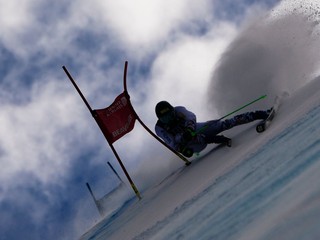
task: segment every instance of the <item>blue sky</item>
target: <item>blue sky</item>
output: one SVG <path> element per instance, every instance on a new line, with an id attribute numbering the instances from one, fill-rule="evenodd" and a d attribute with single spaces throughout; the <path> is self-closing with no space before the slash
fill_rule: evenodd
<path id="1" fill-rule="evenodd" d="M 205 120 L 214 114 L 207 109 L 205 95 L 213 69 L 224 51 L 245 25 L 263 14 L 279 1 L 274 0 L 264 1 L 201 0 L 197 1 L 185 0 L 165 1 L 161 0 L 115 1 L 66 1 L 14 0 L 8 1 L 0 0 L 0 60 L 1 86 L 0 95 L 2 106 L 0 110 L 0 166 L 0 221 L 1 239 L 73 239 L 78 237 L 100 218 L 84 183 L 89 182 L 98 198 L 112 190 L 119 182 L 107 165 L 109 160 L 124 178 L 116 161 L 102 134 L 61 68 L 65 64 L 93 108 L 107 107 L 123 89 L 122 78 L 124 61 L 129 60 L 128 79 L 128 89 L 134 106 L 143 121 L 152 129 L 155 121 L 154 106 L 159 100 L 166 99 L 175 104 L 184 104 L 192 109 L 200 109 L 197 113 L 199 118 Z M 160 146 L 137 124 L 133 132 L 116 142 L 115 146 L 137 185 L 141 189 L 162 176 L 182 163 Z M 128 188 L 128 197 L 133 192 Z"/>

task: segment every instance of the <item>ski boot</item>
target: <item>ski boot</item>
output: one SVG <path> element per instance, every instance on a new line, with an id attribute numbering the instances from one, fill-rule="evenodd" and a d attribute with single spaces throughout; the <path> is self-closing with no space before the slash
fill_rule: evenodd
<path id="1" fill-rule="evenodd" d="M 229 147 L 233 146 L 232 145 L 232 139 L 229 138 L 222 135 L 216 135 L 214 138 L 214 143 L 219 144 L 225 145 Z"/>

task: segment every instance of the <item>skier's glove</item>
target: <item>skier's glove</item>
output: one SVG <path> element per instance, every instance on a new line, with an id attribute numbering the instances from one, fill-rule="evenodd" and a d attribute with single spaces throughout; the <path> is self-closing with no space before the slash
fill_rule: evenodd
<path id="1" fill-rule="evenodd" d="M 182 135 L 183 142 L 187 143 L 188 142 L 192 140 L 194 136 L 193 135 L 193 131 L 189 128 L 187 128 Z"/>
<path id="2" fill-rule="evenodd" d="M 194 151 L 190 148 L 184 148 L 181 153 L 186 157 L 188 157 L 189 158 L 193 156 Z"/>

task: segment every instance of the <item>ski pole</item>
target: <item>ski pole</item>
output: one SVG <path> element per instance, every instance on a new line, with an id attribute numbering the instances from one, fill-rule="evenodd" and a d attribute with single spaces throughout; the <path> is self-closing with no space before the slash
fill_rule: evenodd
<path id="1" fill-rule="evenodd" d="M 239 111 L 258 101 L 267 97 L 267 95 L 263 95 L 258 98 L 248 103 L 243 106 L 242 106 L 235 110 L 225 115 L 219 119 L 217 120 L 219 121 Z M 209 127 L 209 123 L 208 125 L 206 125 L 194 132 L 192 132 L 190 131 L 192 136 L 194 137 L 195 136 L 199 133 L 200 133 L 205 130 L 205 129 Z"/>
<path id="2" fill-rule="evenodd" d="M 258 98 L 243 106 L 224 116 L 217 120 L 221 120 L 241 110 L 254 103 L 258 101 L 267 97 L 267 95 L 263 95 Z"/>

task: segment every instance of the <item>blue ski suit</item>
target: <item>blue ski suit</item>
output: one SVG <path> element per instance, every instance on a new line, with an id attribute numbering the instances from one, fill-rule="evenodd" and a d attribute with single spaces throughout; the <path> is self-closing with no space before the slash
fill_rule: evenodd
<path id="1" fill-rule="evenodd" d="M 207 147 L 207 144 L 214 143 L 220 143 L 218 134 L 235 126 L 251 122 L 258 119 L 266 119 L 268 115 L 268 111 L 261 111 L 249 112 L 241 114 L 229 119 L 223 120 L 212 120 L 210 121 L 197 123 L 195 114 L 189 111 L 183 106 L 174 107 L 175 120 L 169 124 L 166 124 L 158 120 L 155 126 L 155 131 L 157 135 L 161 138 L 171 147 L 177 151 L 180 152 L 187 148 L 192 149 L 193 152 L 199 152 L 203 150 Z M 183 138 L 184 134 L 187 129 L 191 129 L 193 132 L 197 133 L 191 140 L 187 141 Z"/>

